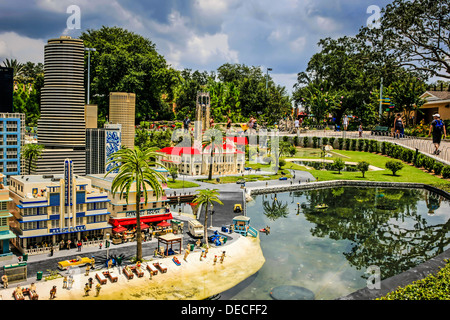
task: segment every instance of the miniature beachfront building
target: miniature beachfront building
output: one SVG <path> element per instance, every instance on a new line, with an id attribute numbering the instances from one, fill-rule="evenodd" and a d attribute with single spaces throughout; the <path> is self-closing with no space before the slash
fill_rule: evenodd
<path id="1" fill-rule="evenodd" d="M 10 248 L 9 243 L 10 239 L 14 239 L 16 237 L 14 233 L 10 231 L 9 224 L 9 218 L 13 216 L 9 213 L 9 203 L 11 202 L 11 198 L 9 196 L 9 187 L 3 185 L 3 180 L 4 176 L 0 172 L 0 260 L 7 260 L 12 258 L 12 253 L 10 252 Z"/>
<path id="2" fill-rule="evenodd" d="M 74 174 L 72 160 L 66 159 L 64 163 L 64 174 L 46 175 L 32 175 L 12 176 L 10 181 L 9 196 L 12 200 L 11 212 L 13 216 L 11 223 L 11 229 L 15 234 L 15 238 L 11 242 L 22 254 L 36 254 L 49 252 L 52 244 L 57 251 L 61 247 L 67 248 L 67 244 L 70 239 L 73 248 L 77 241 L 82 241 L 86 244 L 96 240 L 103 239 L 111 227 L 108 223 L 109 213 L 107 206 L 109 202 L 108 194 L 92 187 L 91 180 Z"/>
<path id="3" fill-rule="evenodd" d="M 136 225 L 136 205 L 135 196 L 136 188 L 133 184 L 129 192 L 129 200 L 127 204 L 125 197 L 121 197 L 119 192 L 112 194 L 112 181 L 117 174 L 113 173 L 106 176 L 102 174 L 87 175 L 86 178 L 91 181 L 93 187 L 98 189 L 107 193 L 109 201 L 107 207 L 109 214 L 109 223 L 112 227 L 113 234 L 122 232 L 126 229 L 134 228 Z M 149 226 L 163 221 L 172 219 L 172 215 L 170 212 L 166 212 L 166 206 L 169 201 L 166 195 L 164 193 L 158 200 L 153 190 L 149 190 L 147 193 L 147 204 L 144 203 L 144 198 L 142 195 L 140 205 L 140 221 Z M 163 169 L 156 169 L 163 173 L 163 175 L 167 175 L 167 170 Z M 163 185 L 163 189 L 167 186 Z"/>

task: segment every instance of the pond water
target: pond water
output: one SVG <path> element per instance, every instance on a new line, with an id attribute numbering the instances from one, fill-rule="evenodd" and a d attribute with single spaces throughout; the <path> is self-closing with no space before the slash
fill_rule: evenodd
<path id="1" fill-rule="evenodd" d="M 327 189 L 292 192 L 254 196 L 254 200 L 248 203 L 247 213 L 251 220 L 251 225 L 258 229 L 270 226 L 271 231 L 269 235 L 260 233 L 261 245 L 266 262 L 258 273 L 237 286 L 222 294 L 222 299 L 259 300 L 271 299 L 270 292 L 275 288 L 281 286 L 296 286 L 308 289 L 314 293 L 315 299 L 334 299 L 351 293 L 367 286 L 368 270 L 374 266 L 379 268 L 382 279 L 401 273 L 441 253 L 449 247 L 450 210 L 448 200 L 426 190 L 412 189 L 364 188 L 340 187 Z M 326 204 L 329 208 L 317 210 L 316 205 Z"/>

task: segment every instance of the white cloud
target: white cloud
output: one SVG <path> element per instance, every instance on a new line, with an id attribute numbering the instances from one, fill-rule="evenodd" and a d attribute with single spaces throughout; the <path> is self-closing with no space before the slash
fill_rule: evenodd
<path id="1" fill-rule="evenodd" d="M 220 65 L 227 62 L 232 63 L 239 63 L 238 52 L 230 49 L 228 41 L 228 35 L 222 33 L 218 33 L 213 35 L 205 35 L 203 36 L 193 35 L 187 43 L 186 51 L 187 49 L 186 55 L 201 64 L 210 64 L 213 60 L 220 61 Z"/>
<path id="2" fill-rule="evenodd" d="M 24 63 L 28 61 L 35 62 L 35 63 L 44 61 L 44 46 L 48 41 L 41 39 L 34 39 L 19 35 L 14 32 L 6 32 L 0 34 L 0 61 L 2 61 L 6 58 L 11 59 L 16 59 L 20 62 Z"/>
<path id="3" fill-rule="evenodd" d="M 289 45 L 291 49 L 294 53 L 298 53 L 302 52 L 305 48 L 306 44 L 307 44 L 306 37 L 302 36 L 294 40 L 289 43 Z"/>

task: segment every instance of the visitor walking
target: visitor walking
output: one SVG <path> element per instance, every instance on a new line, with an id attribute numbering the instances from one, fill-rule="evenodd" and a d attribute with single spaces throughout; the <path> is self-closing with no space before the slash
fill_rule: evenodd
<path id="1" fill-rule="evenodd" d="M 343 124 L 344 129 L 346 132 L 348 125 L 348 116 L 346 115 L 344 115 Z"/>
<path id="2" fill-rule="evenodd" d="M 445 140 L 446 136 L 446 130 L 444 122 L 440 119 L 440 114 L 437 114 L 433 115 L 434 120 L 431 123 L 428 136 L 432 135 L 433 139 L 433 143 L 435 147 L 433 154 L 437 155 L 441 154 L 439 149 L 442 137 L 443 134 Z"/>
<path id="3" fill-rule="evenodd" d="M 227 122 L 226 129 L 226 133 L 230 133 L 231 131 L 231 123 L 232 123 L 230 118 L 231 117 L 227 116 Z"/>
<path id="4" fill-rule="evenodd" d="M 363 129 L 362 124 L 361 122 L 358 129 L 359 135 L 359 137 L 362 137 Z"/>
<path id="5" fill-rule="evenodd" d="M 403 127 L 404 127 L 403 121 L 400 113 L 398 113 L 395 120 L 394 121 L 394 138 L 396 138 L 400 139 L 400 136 L 403 131 Z"/>

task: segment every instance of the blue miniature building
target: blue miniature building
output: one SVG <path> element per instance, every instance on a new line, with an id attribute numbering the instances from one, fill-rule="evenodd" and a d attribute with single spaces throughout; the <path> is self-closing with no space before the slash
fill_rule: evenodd
<path id="1" fill-rule="evenodd" d="M 234 232 L 238 233 L 244 236 L 248 236 L 246 235 L 248 234 L 252 236 L 257 237 L 258 233 L 258 231 L 252 227 L 250 225 L 250 218 L 246 216 L 237 216 L 233 218 L 233 222 Z"/>

